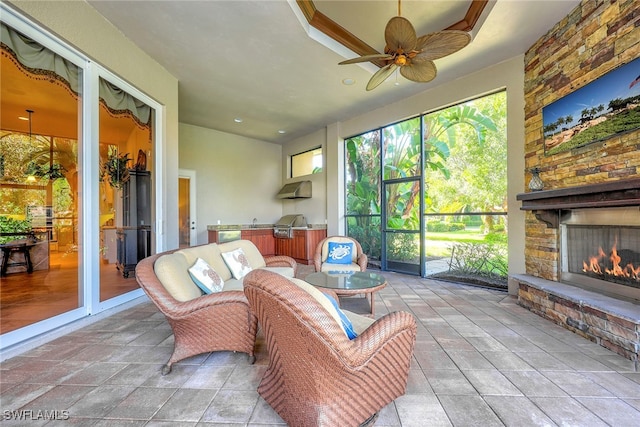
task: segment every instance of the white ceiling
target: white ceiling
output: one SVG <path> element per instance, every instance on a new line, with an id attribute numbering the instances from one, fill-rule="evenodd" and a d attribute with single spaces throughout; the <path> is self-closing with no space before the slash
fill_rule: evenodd
<path id="1" fill-rule="evenodd" d="M 126 36 L 179 79 L 179 118 L 180 122 L 276 143 L 284 143 L 317 130 L 331 123 L 342 121 L 523 53 L 576 6 L 581 0 L 499 0 L 488 4 L 472 32 L 472 43 L 457 53 L 436 61 L 438 76 L 431 83 L 412 83 L 401 77 L 391 77 L 374 91 L 366 92 L 365 86 L 375 68 L 371 65 L 366 69 L 358 65 L 336 65 L 346 58 L 309 36 L 309 27 L 293 0 L 178 1 L 130 0 L 117 1 L 87 0 L 90 4 Z M 317 9 L 378 51 L 384 49 L 384 28 L 388 20 L 397 14 L 397 0 L 367 1 L 313 0 Z M 402 15 L 413 23 L 418 35 L 441 30 L 463 19 L 471 0 L 421 1 L 403 0 Z M 356 84 L 349 86 L 341 84 L 344 78 L 355 78 Z M 235 118 L 242 118 L 242 123 L 233 122 Z M 347 52 L 346 57 L 358 56 Z"/>

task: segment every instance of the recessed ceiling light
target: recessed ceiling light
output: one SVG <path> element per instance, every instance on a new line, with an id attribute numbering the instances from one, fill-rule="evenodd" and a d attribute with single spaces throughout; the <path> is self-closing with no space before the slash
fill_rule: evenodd
<path id="1" fill-rule="evenodd" d="M 346 78 L 342 80 L 342 83 L 345 85 L 351 85 L 355 84 L 355 79 L 350 78 Z"/>
<path id="2" fill-rule="evenodd" d="M 238 123 L 242 123 L 243 121 L 243 119 L 238 117 L 236 118 L 234 118 L 234 122 Z"/>
<path id="3" fill-rule="evenodd" d="M 277 133 L 281 134 L 285 134 L 286 132 L 286 130 L 281 130 L 283 129 L 277 131 L 279 132 Z"/>

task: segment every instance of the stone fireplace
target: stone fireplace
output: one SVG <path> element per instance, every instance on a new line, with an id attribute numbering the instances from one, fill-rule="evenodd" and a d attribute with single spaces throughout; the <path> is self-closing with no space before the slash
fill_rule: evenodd
<path id="1" fill-rule="evenodd" d="M 525 181 L 531 178 L 531 170 L 537 169 L 544 186 L 543 190 L 518 194 L 518 203 L 510 204 L 509 209 L 525 209 L 524 274 L 510 276 L 510 289 L 517 291 L 519 304 L 544 317 L 637 362 L 640 349 L 640 304 L 637 300 L 636 282 L 620 280 L 608 274 L 582 271 L 582 262 L 591 263 L 590 257 L 595 256 L 600 269 L 616 270 L 610 263 L 614 244 L 618 253 L 626 261 L 631 252 L 638 252 L 638 243 L 622 239 L 637 232 L 636 220 L 626 221 L 627 217 L 637 217 L 640 206 L 640 130 L 634 129 L 560 152 L 546 152 L 543 119 L 544 107 L 580 89 L 612 71 L 640 57 L 640 31 L 637 2 L 613 0 L 584 0 L 528 49 L 524 58 L 525 139 L 524 154 Z M 577 248 L 569 246 L 588 237 L 603 243 L 588 242 L 589 248 Z"/>
<path id="2" fill-rule="evenodd" d="M 532 212 L 537 222 L 546 230 L 545 234 L 555 241 L 554 262 L 550 264 L 555 271 L 543 270 L 548 278 L 520 274 L 514 277 L 519 284 L 519 303 L 537 313 L 636 362 L 640 351 L 640 179 L 634 179 L 519 194 L 516 198 L 522 202 L 521 209 Z"/>

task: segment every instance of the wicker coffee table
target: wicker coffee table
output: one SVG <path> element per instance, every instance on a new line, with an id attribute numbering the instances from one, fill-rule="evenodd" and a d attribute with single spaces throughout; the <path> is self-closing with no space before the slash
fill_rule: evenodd
<path id="1" fill-rule="evenodd" d="M 369 295 L 370 311 L 372 318 L 375 314 L 374 294 L 385 287 L 387 283 L 386 279 L 380 274 L 368 272 L 337 272 L 330 271 L 328 272 L 318 272 L 312 273 L 306 276 L 305 281 L 317 287 L 332 289 L 338 296 L 349 296 L 361 294 Z"/>

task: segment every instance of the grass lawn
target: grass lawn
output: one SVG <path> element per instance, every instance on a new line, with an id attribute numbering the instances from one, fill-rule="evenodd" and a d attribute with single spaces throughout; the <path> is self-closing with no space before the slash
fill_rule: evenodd
<path id="1" fill-rule="evenodd" d="M 477 242 L 483 242 L 485 239 L 485 235 L 478 228 L 472 229 L 468 229 L 452 232 L 427 232 L 426 237 L 427 241 L 435 241 L 458 242 L 466 242 L 470 243 Z"/>
<path id="2" fill-rule="evenodd" d="M 451 248 L 454 243 L 481 243 L 485 241 L 486 235 L 480 231 L 479 227 L 478 227 L 452 232 L 426 232 L 426 242 L 425 247 L 427 256 L 447 257 L 451 257 Z"/>

